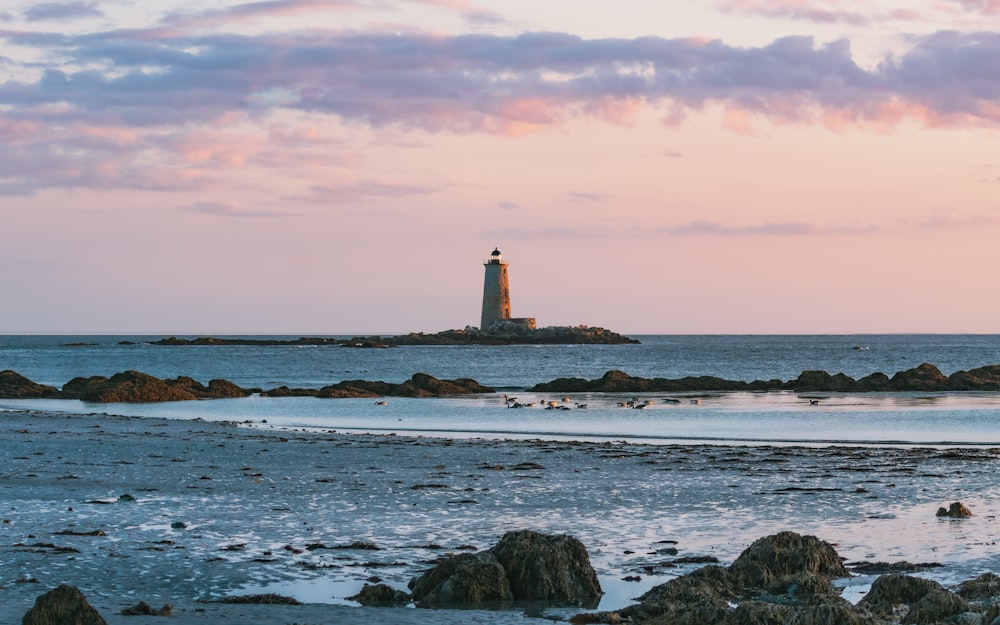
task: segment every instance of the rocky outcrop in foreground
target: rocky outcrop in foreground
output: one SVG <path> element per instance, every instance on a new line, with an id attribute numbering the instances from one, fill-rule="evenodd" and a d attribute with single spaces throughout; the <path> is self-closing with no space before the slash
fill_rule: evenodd
<path id="1" fill-rule="evenodd" d="M 824 371 L 804 371 L 795 380 L 785 381 L 774 379 L 770 380 L 738 381 L 711 376 L 698 376 L 675 379 L 633 377 L 621 371 L 613 370 L 594 380 L 578 378 L 561 378 L 534 386 L 528 391 L 565 393 L 572 392 L 636 393 L 660 392 L 741 391 L 760 392 L 773 391 L 828 392 L 981 391 L 1000 391 L 1000 365 L 990 365 L 945 376 L 935 365 L 924 363 L 915 368 L 899 372 L 890 378 L 885 373 L 878 372 L 856 380 L 842 373 L 832 375 Z"/>
<path id="2" fill-rule="evenodd" d="M 936 582 L 901 574 L 884 575 L 874 582 L 869 593 L 855 606 L 843 598 L 832 584 L 833 579 L 849 575 L 832 545 L 812 536 L 803 536 L 790 531 L 755 540 L 729 567 L 710 565 L 657 586 L 638 598 L 639 603 L 615 613 L 581 614 L 571 620 L 576 623 L 613 623 L 630 621 L 638 625 L 663 625 L 677 623 L 692 625 L 796 624 L 801 625 L 885 625 L 892 623 L 927 625 L 941 623 L 972 623 L 991 624 L 1000 613 L 1000 607 L 993 603 L 994 576 L 983 576 L 962 585 L 959 593 L 952 593 Z M 974 602 L 966 597 L 978 597 Z"/>
<path id="3" fill-rule="evenodd" d="M 460 554 L 444 560 L 409 584 L 415 603 L 423 607 L 501 605 L 514 601 L 531 601 L 557 603 L 574 600 L 594 605 L 603 593 L 585 547 L 576 539 L 567 535 L 547 535 L 528 530 L 508 532 L 491 550 L 472 554 Z"/>
<path id="4" fill-rule="evenodd" d="M 897 573 L 881 575 L 855 606 L 842 597 L 832 580 L 851 575 L 832 545 L 816 537 L 786 531 L 756 540 L 727 567 L 711 564 L 657 586 L 635 599 L 639 602 L 616 612 L 581 613 L 570 619 L 571 623 L 631 623 L 641 625 L 931 625 L 943 624 L 992 625 L 1000 621 L 1000 577 L 990 572 L 958 585 L 954 593 L 933 580 Z M 412 596 L 383 584 L 367 586 L 351 599 L 370 606 L 399 606 L 414 601 L 420 608 L 513 607 L 515 600 L 537 605 L 564 605 L 570 601 L 593 609 L 603 593 L 584 546 L 572 536 L 542 534 L 524 530 L 507 533 L 491 550 L 449 557 L 410 582 Z M 90 606 L 78 588 L 63 585 L 39 597 L 21 621 L 23 625 L 104 625 L 104 619 Z M 230 597 L 220 603 L 243 603 L 300 605 L 296 599 L 274 595 Z M 169 614 L 169 605 L 160 610 L 128 608 L 122 614 Z"/>
<path id="5" fill-rule="evenodd" d="M 106 625 L 106 621 L 101 616 L 87 601 L 82 592 L 75 587 L 64 584 L 38 597 L 34 605 L 24 616 L 21 621 L 22 625 Z"/>
<path id="6" fill-rule="evenodd" d="M 247 397 L 255 393 L 272 397 L 307 396 L 326 398 L 361 398 L 385 396 L 404 397 L 436 397 L 486 393 L 493 393 L 494 389 L 486 387 L 471 379 L 441 380 L 424 373 L 414 374 L 411 379 L 399 384 L 362 380 L 346 381 L 318 389 L 294 389 L 280 387 L 266 391 L 259 389 L 245 389 L 229 381 L 220 379 L 211 380 L 207 386 L 187 376 L 164 380 L 141 372 L 131 370 L 115 374 L 109 378 L 102 376 L 72 378 L 62 389 L 37 384 L 13 371 L 0 372 L 0 399 L 52 398 L 59 399 L 73 399 L 97 403 L 135 403 Z"/>

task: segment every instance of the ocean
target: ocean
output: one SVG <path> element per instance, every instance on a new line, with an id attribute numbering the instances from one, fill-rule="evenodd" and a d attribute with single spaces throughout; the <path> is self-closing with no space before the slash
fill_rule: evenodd
<path id="1" fill-rule="evenodd" d="M 132 368 L 164 379 L 185 375 L 205 383 L 221 377 L 244 387 L 273 388 L 279 386 L 317 388 L 344 380 L 358 379 L 402 382 L 419 371 L 444 379 L 467 377 L 498 390 L 485 396 L 435 399 L 389 398 L 388 405 L 376 406 L 372 400 L 252 397 L 243 399 L 153 404 L 89 404 L 68 400 L 0 400 L 0 409 L 113 414 L 191 419 L 265 422 L 275 427 L 332 429 L 355 432 L 390 432 L 467 437 L 547 438 L 557 440 L 620 440 L 651 443 L 697 442 L 724 443 L 999 446 L 1000 438 L 1000 393 L 902 393 L 798 394 L 790 392 L 651 395 L 646 410 L 622 409 L 620 395 L 579 394 L 569 397 L 525 393 L 526 388 L 561 377 L 597 378 L 612 369 L 635 376 L 674 378 L 707 374 L 733 380 L 792 379 L 808 369 L 859 377 L 880 371 L 889 375 L 929 362 L 946 374 L 1000 362 L 1000 335 L 856 335 L 636 336 L 641 344 L 617 345 L 414 346 L 374 349 L 315 346 L 157 346 L 149 343 L 164 336 L 9 336 L 0 336 L 0 370 L 11 369 L 35 381 L 59 387 L 76 376 L 109 375 Z M 537 403 L 535 409 L 507 410 L 504 395 Z M 541 407 L 552 400 L 569 410 L 546 411 Z"/>
<path id="2" fill-rule="evenodd" d="M 922 575 L 949 586 L 1000 567 L 996 551 L 1000 392 L 808 394 L 790 392 L 651 394 L 646 409 L 620 408 L 621 394 L 528 394 L 527 387 L 561 377 L 597 378 L 613 368 L 642 378 L 710 375 L 739 380 L 796 378 L 804 369 L 861 376 L 934 364 L 945 374 L 1000 362 L 1000 335 L 862 335 L 854 336 L 640 336 L 640 345 L 409 347 L 378 349 L 272 346 L 160 346 L 148 344 L 162 336 L 0 336 L 0 370 L 12 369 L 35 381 L 60 387 L 75 376 L 109 375 L 131 368 L 160 377 L 226 378 L 244 387 L 315 387 L 351 379 L 402 381 L 419 371 L 441 378 L 472 377 L 497 392 L 471 397 L 419 399 L 390 397 L 383 406 L 370 399 L 248 398 L 142 404 L 91 404 L 70 400 L 0 400 L 2 443 L 10 467 L 0 485 L 8 509 L 0 529 L 11 579 L 39 580 L 41 585 L 5 583 L 0 603 L 28 609 L 41 587 L 72 582 L 117 611 L 141 598 L 151 604 L 190 602 L 248 593 L 280 593 L 309 603 L 354 605 L 350 599 L 373 574 L 401 591 L 443 549 L 486 548 L 513 528 L 574 535 L 586 545 L 606 593 L 597 609 L 618 610 L 657 584 L 700 567 L 707 556 L 727 565 L 757 538 L 785 529 L 828 539 L 847 561 L 933 563 Z M 857 603 L 876 576 L 861 573 L 837 582 L 845 598 Z M 958 499 L 970 506 L 975 517 L 959 520 L 936 517 L 936 509 Z M 59 546 L 76 550 L 64 561 L 33 537 L 58 536 Z M 379 550 L 309 550 L 308 545 L 343 546 L 358 541 L 377 543 Z M 666 541 L 694 560 L 674 564 L 659 552 Z M 544 617 L 566 620 L 579 608 L 549 608 Z M 504 397 L 537 403 L 535 408 L 508 409 Z M 103 531 L 107 536 L 66 535 L 66 528 Z M 544 410 L 549 401 L 567 410 Z"/>

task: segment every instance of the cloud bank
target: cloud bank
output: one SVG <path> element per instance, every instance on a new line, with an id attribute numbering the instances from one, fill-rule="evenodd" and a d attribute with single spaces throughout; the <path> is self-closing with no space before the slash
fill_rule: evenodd
<path id="1" fill-rule="evenodd" d="M 200 16 L 173 16 L 157 27 L 73 35 L 13 30 L 0 31 L 2 41 L 35 50 L 43 62 L 17 63 L 20 74 L 0 83 L 0 137 L 8 152 L 0 165 L 0 194 L 29 193 L 48 187 L 208 188 L 226 172 L 256 163 L 277 163 L 276 151 L 293 149 L 292 140 L 277 141 L 265 128 L 277 114 L 289 113 L 368 127 L 443 133 L 488 133 L 517 135 L 587 117 L 621 124 L 643 108 L 653 109 L 670 124 L 682 124 L 687 114 L 715 105 L 727 111 L 723 122 L 737 128 L 753 117 L 779 123 L 824 124 L 832 128 L 871 124 L 887 128 L 909 119 L 933 127 L 997 126 L 1000 116 L 1000 32 L 941 32 L 918 39 L 905 54 L 885 58 L 872 70 L 855 63 L 848 40 L 819 44 L 809 37 L 786 37 L 761 47 L 736 47 L 722 41 L 647 37 L 628 39 L 587 39 L 564 33 L 525 33 L 517 36 L 362 33 L 307 29 L 286 33 L 243 34 L 202 32 L 192 25 L 314 9 L 316 1 L 299 0 L 289 3 L 260 2 Z M 329 10 L 349 9 L 351 2 L 318 2 Z M 993 3 L 967 1 L 967 7 L 990 12 Z"/>

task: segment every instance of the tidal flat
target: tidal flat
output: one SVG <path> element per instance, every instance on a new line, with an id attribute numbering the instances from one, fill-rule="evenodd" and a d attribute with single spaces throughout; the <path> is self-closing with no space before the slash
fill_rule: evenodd
<path id="1" fill-rule="evenodd" d="M 575 535 L 586 546 L 605 592 L 597 610 L 619 610 L 651 587 L 714 561 L 728 565 L 757 538 L 787 529 L 831 542 L 848 564 L 903 561 L 924 565 L 918 574 L 950 586 L 985 572 L 1000 572 L 1000 553 L 996 548 L 1000 449 L 984 448 L 642 444 L 429 437 L 280 428 L 265 424 L 17 411 L 0 412 L 2 519 L 0 526 L 0 622 L 18 622 L 39 595 L 64 582 L 79 587 L 109 623 L 164 622 L 160 617 L 124 617 L 118 612 L 141 601 L 154 606 L 173 605 L 173 623 L 496 622 L 552 622 L 584 610 L 580 605 L 497 612 L 358 607 L 347 599 L 375 579 L 400 589 L 443 555 L 489 548 L 507 531 L 522 529 Z M 228 596 L 272 592 L 297 598 L 305 606 L 249 606 L 216 603 Z M 858 601 L 874 578 L 868 573 L 836 581 L 849 601 Z M 937 508 L 961 500 L 975 515 L 964 520 L 936 517 Z"/>

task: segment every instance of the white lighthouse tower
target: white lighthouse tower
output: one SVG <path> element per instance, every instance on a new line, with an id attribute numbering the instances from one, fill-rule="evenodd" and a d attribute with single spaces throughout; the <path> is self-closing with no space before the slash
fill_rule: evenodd
<path id="1" fill-rule="evenodd" d="M 480 329 L 487 330 L 492 323 L 502 320 L 509 320 L 511 316 L 508 269 L 508 263 L 503 260 L 501 252 L 495 249 L 484 263 L 485 275 L 481 321 Z"/>
<path id="2" fill-rule="evenodd" d="M 496 247 L 488 259 L 484 262 L 485 274 L 480 330 L 488 331 L 491 325 L 498 321 L 503 321 L 535 329 L 536 325 L 534 318 L 511 318 L 511 308 L 508 269 L 508 263 L 504 261 L 501 253 Z"/>

